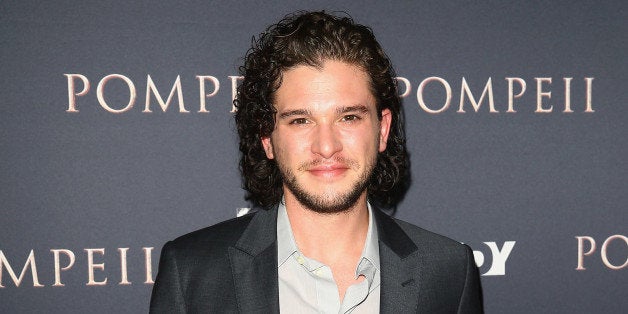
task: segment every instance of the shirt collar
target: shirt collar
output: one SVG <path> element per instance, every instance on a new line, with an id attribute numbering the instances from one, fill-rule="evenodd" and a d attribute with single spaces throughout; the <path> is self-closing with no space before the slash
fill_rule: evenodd
<path id="1" fill-rule="evenodd" d="M 298 251 L 287 213 L 284 200 L 282 199 L 278 206 L 277 221 L 277 236 L 278 258 L 278 265 L 279 267 L 293 254 Z"/>
<path id="2" fill-rule="evenodd" d="M 360 261 L 356 270 L 356 277 L 361 274 L 363 274 L 369 278 L 373 277 L 368 275 L 370 274 L 364 273 L 364 268 L 367 266 L 364 266 L 363 260 L 367 260 L 371 265 L 375 267 L 376 271 L 380 271 L 379 245 L 378 240 L 378 232 L 375 223 L 373 210 L 369 202 L 367 204 L 369 215 L 369 223 L 365 245 L 362 252 Z"/>
<path id="3" fill-rule="evenodd" d="M 365 244 L 361 256 L 360 261 L 356 270 L 356 277 L 362 274 L 368 278 L 372 278 L 371 272 L 380 271 L 380 266 L 379 249 L 377 228 L 375 227 L 374 214 L 370 204 L 367 204 L 369 215 L 369 222 Z M 296 244 L 287 213 L 284 200 L 282 199 L 278 206 L 277 227 L 278 268 L 293 254 L 299 250 Z M 371 265 L 375 267 L 375 270 L 370 271 Z"/>

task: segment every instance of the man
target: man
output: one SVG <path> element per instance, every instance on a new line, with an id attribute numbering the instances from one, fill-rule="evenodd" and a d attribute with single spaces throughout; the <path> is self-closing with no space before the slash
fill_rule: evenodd
<path id="1" fill-rule="evenodd" d="M 392 66 L 368 27 L 353 23 L 352 19 L 332 16 L 321 11 L 289 16 L 272 26 L 255 41 L 241 69 L 244 79 L 238 90 L 236 122 L 240 139 L 241 160 L 240 165 L 249 199 L 263 208 L 257 212 L 188 234 L 166 244 L 163 249 L 151 302 L 151 313 L 211 312 L 216 313 L 417 313 L 481 313 L 482 308 L 478 273 L 470 250 L 467 246 L 384 215 L 377 207 L 393 205 L 408 169 L 399 98 L 396 91 Z"/>

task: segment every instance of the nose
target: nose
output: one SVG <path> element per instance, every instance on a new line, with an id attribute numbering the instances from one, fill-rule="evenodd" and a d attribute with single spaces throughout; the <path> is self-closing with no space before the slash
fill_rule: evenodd
<path id="1" fill-rule="evenodd" d="M 327 159 L 332 157 L 338 152 L 342 150 L 342 143 L 340 139 L 340 136 L 335 129 L 333 125 L 325 124 L 318 124 L 316 128 L 312 135 L 314 137 L 312 143 L 312 152 L 322 157 Z"/>

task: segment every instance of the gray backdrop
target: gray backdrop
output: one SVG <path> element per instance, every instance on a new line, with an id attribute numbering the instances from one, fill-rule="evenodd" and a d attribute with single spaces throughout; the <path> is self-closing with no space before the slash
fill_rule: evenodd
<path id="1" fill-rule="evenodd" d="M 146 313 L 162 244 L 174 237 L 235 216 L 237 208 L 246 208 L 237 168 L 238 151 L 231 110 L 232 82 L 252 37 L 285 14 L 303 8 L 347 11 L 359 22 L 371 26 L 396 66 L 403 99 L 412 164 L 412 185 L 395 216 L 471 245 L 482 275 L 485 307 L 487 313 L 625 313 L 628 307 L 627 152 L 627 5 L 624 1 L 504 2 L 375 2 L 339 4 L 334 1 L 269 1 L 262 4 L 223 1 L 159 2 L 4 1 L 0 3 L 0 279 L 0 313 L 62 312 L 75 313 Z M 164 113 L 154 89 L 168 106 Z M 201 97 L 201 82 L 210 96 Z"/>

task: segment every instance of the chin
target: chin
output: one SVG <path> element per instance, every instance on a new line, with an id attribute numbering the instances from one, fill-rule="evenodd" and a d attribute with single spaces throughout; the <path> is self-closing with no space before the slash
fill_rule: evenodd
<path id="1" fill-rule="evenodd" d="M 329 214 L 339 213 L 347 211 L 355 205 L 366 189 L 361 188 L 351 189 L 339 193 L 337 189 L 331 188 L 328 193 L 310 193 L 310 191 L 305 191 L 301 189 L 290 189 L 292 193 L 299 202 L 306 207 L 311 210 L 318 213 Z"/>

